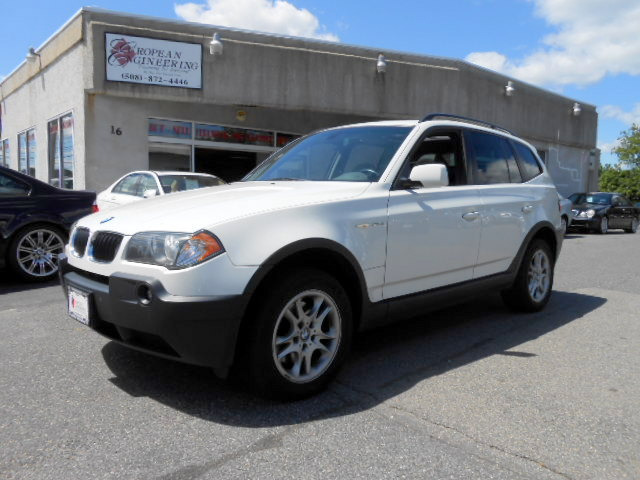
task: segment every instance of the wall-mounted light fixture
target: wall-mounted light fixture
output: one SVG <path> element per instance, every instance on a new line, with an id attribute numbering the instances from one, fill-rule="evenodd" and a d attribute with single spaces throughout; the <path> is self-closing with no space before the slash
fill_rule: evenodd
<path id="1" fill-rule="evenodd" d="M 506 97 L 512 97 L 516 89 L 515 88 L 512 81 L 508 81 L 506 86 L 504 88 Z"/>
<path id="2" fill-rule="evenodd" d="M 572 114 L 575 116 L 579 116 L 581 114 L 582 110 L 581 106 L 578 102 L 574 103 L 572 110 Z"/>
<path id="3" fill-rule="evenodd" d="M 37 60 L 36 59 L 41 55 L 37 53 L 33 47 L 30 47 L 28 52 L 26 56 L 27 61 L 31 62 L 35 62 Z"/>
<path id="4" fill-rule="evenodd" d="M 387 68 L 387 62 L 385 57 L 383 54 L 379 54 L 377 61 L 376 67 L 376 71 L 379 73 L 385 73 Z"/>
<path id="5" fill-rule="evenodd" d="M 209 44 L 209 48 L 210 54 L 215 56 L 220 55 L 222 55 L 223 51 L 223 44 L 222 44 L 220 35 L 218 33 L 214 33 L 214 34 L 210 43 Z"/>

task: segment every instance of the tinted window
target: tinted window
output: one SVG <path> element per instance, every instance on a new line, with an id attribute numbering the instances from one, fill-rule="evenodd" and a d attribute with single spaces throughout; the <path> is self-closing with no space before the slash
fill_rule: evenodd
<path id="1" fill-rule="evenodd" d="M 524 181 L 527 181 L 542 173 L 542 170 L 532 151 L 525 145 L 518 142 L 513 142 L 519 158 L 523 173 Z"/>
<path id="2" fill-rule="evenodd" d="M 619 197 L 620 201 L 620 205 L 623 206 L 632 206 L 631 202 L 625 197 L 621 196 Z"/>
<path id="3" fill-rule="evenodd" d="M 510 183 L 508 160 L 512 155 L 505 140 L 498 136 L 476 131 L 465 131 L 465 140 L 468 152 L 475 160 L 475 170 L 474 175 L 476 184 L 485 184 Z"/>
<path id="4" fill-rule="evenodd" d="M 589 203 L 603 205 L 610 205 L 612 202 L 612 195 L 605 193 L 597 193 L 595 194 L 587 194 L 584 202 Z"/>
<path id="5" fill-rule="evenodd" d="M 28 196 L 30 189 L 29 185 L 25 184 L 6 175 L 0 173 L 0 196 Z"/>
<path id="6" fill-rule="evenodd" d="M 324 131 L 311 135 L 293 143 L 274 154 L 246 177 L 243 181 L 270 180 L 306 180 L 331 181 L 373 182 L 378 180 L 396 151 L 412 129 L 411 127 L 377 126 L 373 127 L 350 127 Z"/>
<path id="7" fill-rule="evenodd" d="M 136 191 L 137 183 L 140 177 L 140 174 L 132 174 L 124 178 L 113 188 L 112 193 L 124 194 L 129 195 L 136 195 Z"/>

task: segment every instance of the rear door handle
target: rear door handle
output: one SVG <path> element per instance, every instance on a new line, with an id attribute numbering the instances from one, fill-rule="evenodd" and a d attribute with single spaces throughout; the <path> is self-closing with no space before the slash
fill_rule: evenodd
<path id="1" fill-rule="evenodd" d="M 469 212 L 462 215 L 462 218 L 466 220 L 467 221 L 473 221 L 479 218 L 480 213 L 476 211 L 474 212 Z"/>
<path id="2" fill-rule="evenodd" d="M 532 205 L 526 205 L 522 207 L 522 212 L 525 213 L 530 213 L 534 210 L 534 206 Z"/>

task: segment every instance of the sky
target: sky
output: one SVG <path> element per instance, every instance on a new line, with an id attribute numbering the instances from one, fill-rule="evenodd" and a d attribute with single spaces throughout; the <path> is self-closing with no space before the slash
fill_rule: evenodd
<path id="1" fill-rule="evenodd" d="M 168 0 L 90 0 L 95 6 L 111 10 L 305 37 L 316 38 L 348 44 L 420 54 L 463 59 L 521 80 L 596 106 L 599 114 L 598 141 L 603 163 L 615 163 L 618 159 L 611 152 L 623 130 L 640 121 L 640 0 L 447 0 L 398 0 L 394 2 L 374 0 Z M 0 80 L 23 62 L 29 47 L 38 47 L 86 3 L 73 0 L 24 0 L 20 2 L 0 0 L 1 19 L 0 42 L 3 48 L 0 58 Z"/>

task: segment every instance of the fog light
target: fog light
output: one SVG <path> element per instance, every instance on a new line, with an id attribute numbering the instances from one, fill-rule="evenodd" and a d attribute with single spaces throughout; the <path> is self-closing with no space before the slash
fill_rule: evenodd
<path id="1" fill-rule="evenodd" d="M 152 291 L 150 286 L 146 284 L 141 284 L 137 290 L 138 297 L 141 304 L 145 305 L 149 305 L 152 301 L 153 297 Z"/>

